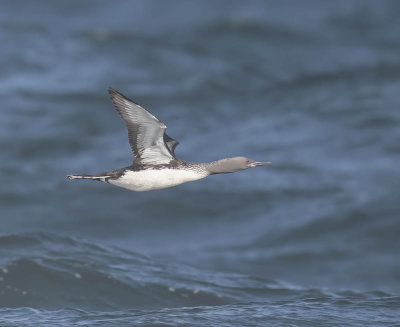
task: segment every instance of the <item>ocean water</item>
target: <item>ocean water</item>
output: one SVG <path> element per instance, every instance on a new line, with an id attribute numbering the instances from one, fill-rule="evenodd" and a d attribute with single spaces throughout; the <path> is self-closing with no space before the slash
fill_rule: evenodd
<path id="1" fill-rule="evenodd" d="M 400 26 L 398 1 L 130 1 L 10 1 L 0 3 L 0 92 L 2 100 L 0 113 L 0 326 L 400 326 Z M 168 134 L 181 142 L 175 153 L 182 159 L 201 162 L 241 155 L 274 164 L 232 174 L 220 175 L 164 190 L 136 193 L 99 182 L 66 180 L 69 173 L 96 173 L 129 165 L 132 159 L 124 126 L 108 98 L 107 89 L 111 85 L 150 110 L 168 126 Z"/>

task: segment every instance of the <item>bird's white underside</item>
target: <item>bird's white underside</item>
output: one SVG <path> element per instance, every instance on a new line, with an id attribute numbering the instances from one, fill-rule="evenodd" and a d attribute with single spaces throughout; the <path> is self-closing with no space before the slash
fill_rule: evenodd
<path id="1" fill-rule="evenodd" d="M 114 185 L 120 187 L 135 191 L 145 191 L 170 187 L 178 185 L 187 182 L 198 180 L 208 176 L 208 173 L 199 171 L 176 169 L 160 169 L 157 170 L 128 171 L 118 179 L 108 180 L 109 183 Z"/>

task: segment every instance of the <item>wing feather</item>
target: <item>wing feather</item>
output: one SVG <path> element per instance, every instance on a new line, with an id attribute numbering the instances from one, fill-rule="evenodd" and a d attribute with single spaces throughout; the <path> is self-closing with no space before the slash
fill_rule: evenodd
<path id="1" fill-rule="evenodd" d="M 163 164 L 175 159 L 174 149 L 180 143 L 165 134 L 166 125 L 150 113 L 145 109 L 114 89 L 110 88 L 109 93 L 112 101 L 117 111 L 125 123 L 128 130 L 128 137 L 131 148 L 136 158 L 134 162 L 144 164 Z"/>

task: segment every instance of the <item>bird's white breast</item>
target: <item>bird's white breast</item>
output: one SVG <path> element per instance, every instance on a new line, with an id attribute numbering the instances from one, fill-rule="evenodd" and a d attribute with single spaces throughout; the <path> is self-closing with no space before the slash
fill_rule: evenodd
<path id="1" fill-rule="evenodd" d="M 134 191 L 145 191 L 165 188 L 175 186 L 186 182 L 193 181 L 206 177 L 208 174 L 204 172 L 192 170 L 170 169 L 155 169 L 157 170 L 147 169 L 148 170 L 134 171 L 127 171 L 117 179 L 111 179 L 107 182 L 111 184 Z"/>

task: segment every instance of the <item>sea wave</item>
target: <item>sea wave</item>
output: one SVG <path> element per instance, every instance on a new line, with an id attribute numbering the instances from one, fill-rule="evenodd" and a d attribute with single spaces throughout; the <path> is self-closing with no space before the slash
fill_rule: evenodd
<path id="1" fill-rule="evenodd" d="M 45 233 L 8 234 L 0 237 L 1 251 L 2 255 L 0 275 L 0 305 L 4 307 L 23 307 L 59 309 L 67 307 L 76 307 L 90 309 L 114 310 L 118 308 L 155 308 L 181 306 L 223 305 L 240 301 L 271 298 L 293 298 L 320 295 L 320 291 L 303 289 L 272 280 L 246 275 L 209 271 L 177 264 L 158 262 L 146 256 L 115 247 L 109 247 L 74 238 Z"/>

